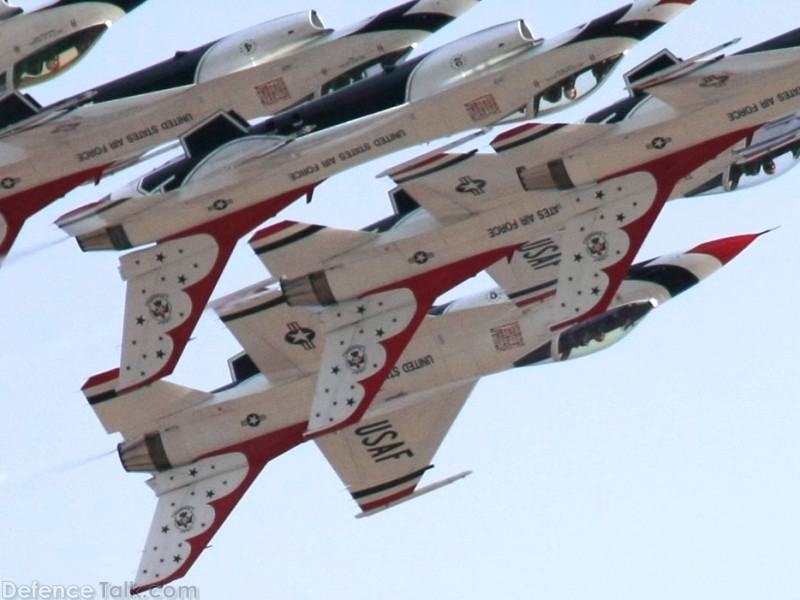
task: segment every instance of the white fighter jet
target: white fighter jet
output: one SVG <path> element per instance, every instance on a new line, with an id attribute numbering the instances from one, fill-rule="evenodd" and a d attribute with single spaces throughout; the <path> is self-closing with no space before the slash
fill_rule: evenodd
<path id="1" fill-rule="evenodd" d="M 123 434 L 118 449 L 125 470 L 153 474 L 148 483 L 159 499 L 134 584 L 135 593 L 168 583 L 187 574 L 248 488 L 268 462 L 305 441 L 317 373 L 325 361 L 326 333 L 325 317 L 314 311 L 288 305 L 280 290 L 251 288 L 216 302 L 216 311 L 247 352 L 230 362 L 234 383 L 209 394 L 163 381 L 121 395 L 116 392 L 118 370 L 91 378 L 83 390 L 106 430 Z M 419 330 L 383 383 L 377 400 L 357 424 L 314 439 L 363 512 L 357 516 L 368 515 L 446 485 L 468 474 L 462 473 L 418 489 L 422 476 L 432 467 L 431 460 L 480 377 L 512 368 L 575 358 L 603 349 L 625 336 L 652 309 L 699 282 L 745 249 L 759 235 L 745 235 L 708 242 L 685 252 L 637 264 L 628 271 L 605 312 L 555 332 L 548 325 L 561 317 L 558 301 L 554 295 L 534 305 L 520 306 L 498 289 L 436 307 L 425 317 Z"/>
<path id="2" fill-rule="evenodd" d="M 74 65 L 89 52 L 102 35 L 108 30 L 115 21 L 145 2 L 145 0 L 58 0 L 48 5 L 27 13 L 22 8 L 10 5 L 7 0 L 0 0 L 0 95 L 5 94 L 52 79 Z"/>
<path id="3" fill-rule="evenodd" d="M 60 113 L 89 103 L 93 104 L 181 88 L 210 81 L 241 70 L 250 69 L 289 55 L 294 55 L 294 62 L 281 64 L 285 72 L 302 63 L 309 71 L 330 69 L 328 63 L 318 63 L 313 51 L 310 55 L 302 53 L 342 37 L 356 37 L 368 32 L 400 35 L 400 46 L 394 40 L 388 42 L 388 51 L 373 52 L 363 58 L 343 57 L 350 68 L 342 73 L 340 68 L 317 76 L 306 72 L 303 76 L 313 79 L 305 97 L 302 89 L 295 90 L 290 104 L 275 90 L 262 89 L 261 108 L 241 109 L 243 115 L 262 116 L 266 105 L 275 112 L 318 95 L 323 95 L 367 76 L 373 68 L 394 64 L 410 52 L 414 43 L 423 37 L 422 32 L 434 33 L 480 0 L 441 0 L 432 2 L 412 0 L 339 32 L 326 28 L 317 11 L 299 12 L 258 24 L 190 50 L 177 52 L 169 59 L 57 102 L 47 107 L 41 107 L 30 95 L 17 93 L 0 99 L 0 128 L 26 128 Z M 404 29 L 413 32 L 411 39 L 401 33 Z M 294 88 L 294 84 L 283 82 L 287 88 Z"/>
<path id="4" fill-rule="evenodd" d="M 376 232 L 339 230 L 293 222 L 281 222 L 256 234 L 251 243 L 274 277 L 281 277 L 286 300 L 293 305 L 321 306 L 330 332 L 314 400 L 307 435 L 318 435 L 359 421 L 435 297 L 476 272 L 494 258 L 507 257 L 489 268 L 489 273 L 520 306 L 556 294 L 563 314 L 551 326 L 558 329 L 606 310 L 616 288 L 666 201 L 720 182 L 733 189 L 731 173 L 782 153 L 797 158 L 800 95 L 789 86 L 800 77 L 798 34 L 794 32 L 733 56 L 704 63 L 686 61 L 651 75 L 662 83 L 648 88 L 653 100 L 631 99 L 643 108 L 618 123 L 574 125 L 525 125 L 497 137 L 493 143 L 496 154 L 432 153 L 388 172 L 400 186 L 393 192 L 396 206 L 421 206 L 423 210 L 400 210 L 395 224 Z M 762 81 L 771 74 L 775 99 L 743 115 L 730 109 L 755 94 L 769 94 Z M 330 340 L 346 349 L 353 347 L 370 356 L 369 368 L 350 370 L 348 360 Z M 694 90 L 704 99 L 684 116 L 659 98 L 670 95 L 671 86 L 678 86 L 675 103 L 691 103 Z M 353 305 L 363 310 L 357 317 L 348 312 Z M 383 332 L 380 340 L 369 334 L 375 328 Z"/>
<path id="5" fill-rule="evenodd" d="M 0 259 L 7 254 L 26 219 L 75 187 L 136 162 L 147 151 L 179 137 L 217 113 L 224 113 L 233 122 L 244 128 L 247 120 L 275 113 L 356 79 L 371 67 L 402 58 L 420 41 L 474 5 L 480 0 L 412 0 L 337 32 L 324 28 L 315 12 L 294 14 L 245 31 L 248 39 L 237 34 L 141 73 L 102 87 L 86 96 L 97 103 L 74 107 L 82 101 L 73 99 L 39 113 L 37 107 L 16 94 L 15 112 L 21 119 L 0 134 Z M 193 148 L 208 143 L 209 128 L 201 135 L 192 136 Z"/>
<path id="6" fill-rule="evenodd" d="M 537 40 L 522 21 L 511 22 L 468 36 L 366 81 L 284 113 L 244 131 L 223 114 L 184 137 L 188 156 L 167 165 L 101 201 L 65 214 L 56 223 L 77 239 L 84 250 L 121 249 L 157 243 L 122 257 L 122 276 L 128 282 L 121 363 L 120 391 L 161 379 L 173 370 L 238 239 L 295 200 L 309 194 L 331 175 L 393 151 L 454 133 L 491 126 L 508 118 L 559 108 L 599 86 L 630 47 L 684 10 L 691 1 L 640 0 L 549 40 Z M 473 272 L 489 265 L 494 253 L 464 267 Z M 205 141 L 217 138 L 211 149 Z"/>

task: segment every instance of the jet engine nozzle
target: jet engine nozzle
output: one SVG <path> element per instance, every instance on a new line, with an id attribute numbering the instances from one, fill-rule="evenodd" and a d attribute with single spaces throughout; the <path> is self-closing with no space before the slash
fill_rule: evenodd
<path id="1" fill-rule="evenodd" d="M 76 235 L 76 240 L 82 251 L 86 252 L 102 250 L 125 250 L 133 247 L 121 225 L 118 225 L 81 235 Z"/>
<path id="2" fill-rule="evenodd" d="M 290 279 L 284 279 L 280 281 L 281 288 L 287 302 L 291 306 L 302 306 L 317 305 L 326 306 L 338 302 L 332 291 L 325 271 L 317 271 L 310 274 Z"/>
<path id="3" fill-rule="evenodd" d="M 117 451 L 124 469 L 129 472 L 148 472 L 163 471 L 173 468 L 166 454 L 160 433 L 152 433 L 136 439 L 118 444 Z"/>

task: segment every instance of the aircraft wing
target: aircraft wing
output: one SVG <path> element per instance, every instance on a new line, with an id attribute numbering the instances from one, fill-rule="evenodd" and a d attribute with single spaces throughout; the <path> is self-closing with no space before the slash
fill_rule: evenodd
<path id="1" fill-rule="evenodd" d="M 121 274 L 127 285 L 120 373 L 118 385 L 120 393 L 156 380 L 172 372 L 235 245 L 205 233 L 161 243 L 126 255 L 121 258 Z"/>
<path id="2" fill-rule="evenodd" d="M 602 124 L 547 124 L 533 123 L 517 127 L 496 137 L 492 142 L 493 154 L 469 153 L 440 153 L 409 161 L 386 172 L 398 186 L 391 193 L 397 205 L 408 196 L 438 219 L 462 218 L 495 208 L 498 202 L 506 202 L 509 196 L 526 193 L 519 174 L 534 160 L 538 162 L 560 154 L 585 142 L 596 138 L 611 130 L 613 126 Z"/>
<path id="3" fill-rule="evenodd" d="M 424 473 L 433 467 L 430 462 L 477 382 L 473 380 L 444 390 L 426 393 L 419 401 L 393 412 L 390 405 L 378 416 L 365 420 L 329 435 L 318 437 L 316 443 L 362 510 L 361 516 L 383 509 L 435 487 L 415 491 Z"/>
<path id="4" fill-rule="evenodd" d="M 754 54 L 752 55 L 724 57 L 719 60 L 713 60 L 698 64 L 695 69 L 669 80 L 644 87 L 643 91 L 655 97 L 676 109 L 683 110 L 691 109 L 716 102 L 739 93 L 752 85 L 756 76 L 764 77 L 770 66 L 759 62 L 764 58 Z"/>
<path id="5" fill-rule="evenodd" d="M 567 221 L 562 229 L 532 240 L 517 250 L 510 261 L 500 261 L 489 268 L 488 272 L 518 306 L 523 307 L 554 295 L 551 325 L 559 328 L 606 310 L 670 192 L 672 186 L 660 186 L 651 173 L 640 171 L 614 178 L 593 186 L 564 194 L 568 197 L 580 197 L 589 209 Z"/>
<path id="6" fill-rule="evenodd" d="M 185 575 L 203 551 L 270 458 L 262 454 L 245 451 L 236 451 L 201 459 L 191 464 L 158 473 L 147 482 L 158 496 L 158 501 L 132 591 L 136 595 L 157 586 L 162 586 Z"/>
<path id="7" fill-rule="evenodd" d="M 307 437 L 315 437 L 356 423 L 363 417 L 398 359 L 437 298 L 456 285 L 476 274 L 509 253 L 509 249 L 504 247 L 462 260 L 370 292 L 358 298 L 331 305 L 320 313 L 326 333 L 319 372 L 306 433 Z"/>
<path id="8" fill-rule="evenodd" d="M 289 306 L 280 290 L 272 289 L 257 285 L 215 301 L 212 306 L 222 320 L 262 373 L 273 383 L 315 373 L 319 368 L 324 340 L 324 329 L 317 313 L 302 307 Z"/>

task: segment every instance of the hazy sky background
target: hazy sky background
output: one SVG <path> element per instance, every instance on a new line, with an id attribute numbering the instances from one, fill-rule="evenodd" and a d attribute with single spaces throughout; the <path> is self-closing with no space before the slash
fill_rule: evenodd
<path id="1" fill-rule="evenodd" d="M 800 170 L 751 191 L 675 202 L 665 208 L 640 258 L 682 250 L 711 239 L 780 226 L 715 276 L 657 311 L 617 347 L 582 360 L 501 374 L 482 380 L 445 441 L 424 484 L 470 468 L 475 474 L 463 481 L 368 519 L 356 521 L 357 506 L 315 446 L 309 443 L 270 463 L 181 585 L 197 585 L 204 599 L 258 597 L 288 599 L 512 598 L 634 600 L 800 598 L 800 484 L 797 324 Z M 156 501 L 143 476 L 124 472 L 115 454 L 71 469 L 65 468 L 114 449 L 118 438 L 106 435 L 79 390 L 87 377 L 118 365 L 124 289 L 117 272 L 119 254 L 84 254 L 51 223 L 62 213 L 99 198 L 144 170 L 141 166 L 98 185 L 79 188 L 28 222 L 0 275 L 0 399 L 0 581 L 57 585 L 121 584 L 134 578 Z M 44 104 L 261 21 L 315 7 L 327 25 L 336 29 L 393 5 L 390 0 L 373 1 L 151 0 L 111 30 L 85 61 L 58 80 L 30 91 Z M 622 73 L 666 46 L 685 58 L 741 35 L 739 50 L 800 25 L 796 1 L 699 0 L 679 18 L 632 51 L 604 90 L 556 120 L 576 120 L 623 96 Z M 293 207 L 280 216 L 353 229 L 388 215 L 387 182 L 373 176 L 416 152 L 410 151 L 367 164 L 323 184 L 310 205 Z M 525 17 L 537 36 L 549 37 L 622 5 L 615 0 L 485 1 L 420 47 L 421 52 L 486 26 Z M 171 381 L 211 390 L 228 382 L 226 359 L 240 349 L 213 313 L 207 312 Z M 226 270 L 215 297 L 267 277 L 260 262 L 243 243 Z M 480 277 L 458 292 L 488 287 L 489 280 Z M 27 9 L 41 2 L 20 2 Z"/>

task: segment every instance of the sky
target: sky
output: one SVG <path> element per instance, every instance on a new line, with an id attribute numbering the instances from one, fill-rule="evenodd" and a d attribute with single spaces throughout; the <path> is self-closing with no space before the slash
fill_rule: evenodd
<path id="1" fill-rule="evenodd" d="M 428 483 L 471 468 L 475 473 L 463 481 L 370 518 L 355 520 L 358 508 L 314 444 L 306 444 L 269 464 L 181 584 L 197 586 L 201 598 L 359 599 L 450 598 L 666 600 L 676 598 L 719 599 L 800 599 L 797 566 L 800 562 L 800 460 L 796 307 L 800 290 L 797 273 L 800 173 L 799 169 L 760 187 L 727 195 L 675 201 L 666 207 L 642 249 L 640 259 L 683 250 L 710 239 L 776 228 L 719 273 L 658 310 L 618 346 L 584 359 L 494 375 L 481 381 L 436 456 Z M 134 578 L 156 500 L 143 475 L 125 473 L 113 451 L 119 439 L 106 434 L 79 391 L 87 377 L 118 365 L 124 293 L 116 253 L 84 254 L 52 224 L 60 214 L 97 199 L 149 168 L 141 165 L 103 182 L 78 189 L 29 220 L 0 274 L 0 508 L 0 582 L 78 585 L 122 584 Z M 339 28 L 392 5 L 389 0 L 367 3 L 350 0 L 283 1 L 151 0 L 112 28 L 86 60 L 59 79 L 29 91 L 45 104 L 256 23 L 314 7 L 328 26 Z M 739 50 L 800 25 L 795 1 L 699 0 L 681 16 L 631 52 L 603 90 L 554 120 L 578 120 L 624 95 L 622 73 L 665 47 L 685 58 L 740 36 Z M 358 229 L 389 214 L 389 182 L 374 175 L 428 148 L 416 148 L 338 175 L 319 188 L 311 205 L 288 208 L 280 217 Z M 550 37 L 619 6 L 616 0 L 486 1 L 419 47 L 420 53 L 492 24 L 524 17 L 538 37 Z M 215 314 L 206 312 L 171 381 L 206 390 L 228 383 L 226 359 L 240 349 Z M 260 262 L 243 243 L 237 250 L 213 296 L 219 297 L 267 276 Z M 491 286 L 489 279 L 479 276 L 448 297 Z M 41 2 L 19 2 L 27 9 Z"/>

